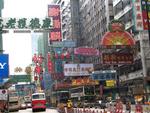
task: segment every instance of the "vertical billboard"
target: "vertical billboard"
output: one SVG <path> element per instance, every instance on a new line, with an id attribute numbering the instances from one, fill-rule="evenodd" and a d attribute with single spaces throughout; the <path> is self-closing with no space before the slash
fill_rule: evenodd
<path id="1" fill-rule="evenodd" d="M 53 29 L 50 31 L 49 36 L 49 41 L 50 43 L 54 41 L 61 41 L 62 40 L 61 27 L 61 20 L 60 9 L 60 5 L 48 5 L 48 16 L 53 18 Z"/>
<path id="2" fill-rule="evenodd" d="M 3 81 L 3 79 L 8 78 L 9 72 L 9 67 L 8 54 L 0 54 L 0 83 L 4 82 Z"/>
<path id="3" fill-rule="evenodd" d="M 143 30 L 143 27 L 146 27 L 142 25 L 145 25 L 143 22 L 142 12 L 141 7 L 141 0 L 132 0 L 133 4 L 133 8 L 134 20 L 135 29 L 138 30 Z"/>
<path id="4" fill-rule="evenodd" d="M 148 0 L 141 0 L 142 16 L 143 18 L 143 28 L 144 30 L 148 30 L 148 23 L 150 27 L 149 21 L 148 21 L 150 18 L 150 1 Z"/>

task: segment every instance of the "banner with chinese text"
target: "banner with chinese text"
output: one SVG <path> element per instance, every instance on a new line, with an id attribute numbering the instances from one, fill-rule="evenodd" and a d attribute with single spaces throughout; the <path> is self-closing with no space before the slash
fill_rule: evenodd
<path id="1" fill-rule="evenodd" d="M 53 19 L 53 28 L 49 34 L 49 39 L 50 43 L 54 41 L 61 41 L 62 40 L 61 27 L 61 20 L 60 9 L 60 5 L 48 5 L 48 17 L 52 17 Z"/>

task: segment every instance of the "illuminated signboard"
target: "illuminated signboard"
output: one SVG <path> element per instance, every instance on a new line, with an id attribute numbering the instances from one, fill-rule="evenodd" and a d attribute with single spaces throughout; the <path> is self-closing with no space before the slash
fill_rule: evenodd
<path id="1" fill-rule="evenodd" d="M 98 50 L 94 48 L 84 47 L 85 48 L 81 47 L 78 47 L 80 48 L 75 48 L 74 50 L 74 54 L 80 55 L 91 56 L 99 56 L 99 50 Z"/>
<path id="2" fill-rule="evenodd" d="M 141 0 L 141 6 L 142 12 L 143 24 L 143 28 L 144 30 L 148 30 L 148 23 L 150 27 L 150 23 L 147 21 L 150 20 L 150 1 L 148 0 Z"/>
<path id="3" fill-rule="evenodd" d="M 95 80 L 103 81 L 108 80 L 116 80 L 117 78 L 117 74 L 116 70 L 102 70 L 100 71 L 94 71 L 91 76 L 92 79 Z"/>
<path id="4" fill-rule="evenodd" d="M 144 24 L 145 22 L 143 23 L 143 20 L 142 21 L 141 0 L 132 0 L 133 3 L 133 12 L 134 12 L 134 25 L 135 25 L 136 30 L 143 30 L 143 26 L 145 28 L 145 25 Z M 143 15 L 144 18 L 145 18 L 145 16 L 147 17 L 147 14 L 146 15 Z M 146 25 L 147 25 L 147 22 Z M 144 26 L 143 25 L 144 25 Z"/>
<path id="5" fill-rule="evenodd" d="M 89 76 L 90 75 L 89 70 L 92 70 L 93 68 L 93 64 L 64 64 L 64 76 Z"/>
<path id="6" fill-rule="evenodd" d="M 132 64 L 133 62 L 133 58 L 134 60 L 133 55 L 134 54 L 126 53 L 104 53 L 103 52 L 102 57 L 103 64 Z"/>
<path id="7" fill-rule="evenodd" d="M 130 47 L 128 48 L 136 46 L 135 45 L 135 41 L 132 36 L 129 32 L 125 31 L 124 24 L 123 24 L 119 21 L 115 20 L 111 22 L 109 26 L 109 30 L 111 31 L 105 33 L 104 37 L 103 35 L 101 42 L 100 40 L 100 46 L 101 44 L 102 48 L 109 48 L 107 49 L 112 48 L 114 49 L 119 48 L 125 48 Z"/>
<path id="8" fill-rule="evenodd" d="M 72 86 L 76 86 L 87 85 L 98 85 L 99 83 L 99 81 L 97 80 L 93 80 L 89 78 L 85 78 L 81 79 L 83 78 L 80 78 L 76 79 L 72 79 Z"/>
<path id="9" fill-rule="evenodd" d="M 61 41 L 62 40 L 61 27 L 61 18 L 60 9 L 60 5 L 48 5 L 48 16 L 53 18 L 53 22 L 54 24 L 53 28 L 49 34 L 50 42 L 57 41 Z"/>
<path id="10" fill-rule="evenodd" d="M 53 28 L 53 21 L 52 17 L 47 17 L 49 18 L 38 19 L 40 18 L 0 18 L 0 29 L 1 33 L 4 31 L 9 31 L 7 30 L 13 29 L 15 33 L 18 32 L 31 32 L 32 29 L 35 32 L 41 32 L 48 31 Z"/>

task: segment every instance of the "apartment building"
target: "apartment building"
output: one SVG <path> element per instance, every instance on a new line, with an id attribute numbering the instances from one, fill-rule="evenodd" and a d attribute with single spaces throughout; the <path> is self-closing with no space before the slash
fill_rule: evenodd
<path id="1" fill-rule="evenodd" d="M 128 87 L 128 91 L 124 90 L 121 90 L 122 94 L 122 95 L 135 96 L 144 96 L 146 97 L 150 92 L 149 82 L 149 75 L 150 75 L 149 71 L 150 67 L 149 65 L 150 61 L 148 60 L 149 58 L 149 36 L 147 31 L 142 29 L 141 28 L 142 24 L 139 29 L 137 26 L 140 20 L 137 20 L 141 18 L 135 18 L 138 17 L 137 14 L 141 14 L 142 13 L 141 11 L 137 13 L 137 7 L 140 6 L 141 8 L 141 3 L 140 1 L 122 0 L 113 0 L 114 18 L 115 19 L 121 20 L 125 25 L 125 29 L 131 33 L 136 41 L 136 48 L 134 51 L 134 63 L 130 65 L 119 65 L 118 68 L 120 84 L 120 86 L 127 87 Z"/>

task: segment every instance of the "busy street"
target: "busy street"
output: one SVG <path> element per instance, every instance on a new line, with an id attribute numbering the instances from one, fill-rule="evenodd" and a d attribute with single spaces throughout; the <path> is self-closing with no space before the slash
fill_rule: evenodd
<path id="1" fill-rule="evenodd" d="M 0 113 L 150 113 L 150 0 L 0 0 Z"/>

